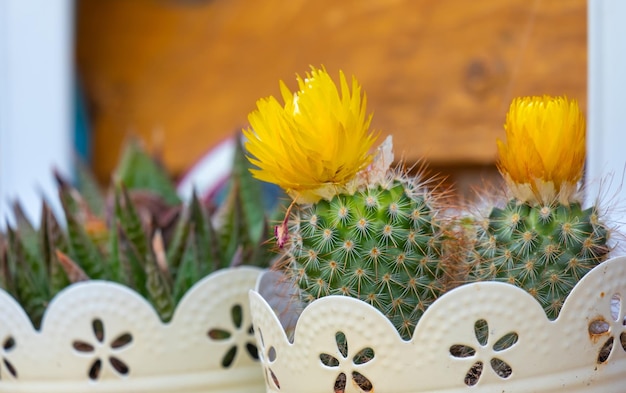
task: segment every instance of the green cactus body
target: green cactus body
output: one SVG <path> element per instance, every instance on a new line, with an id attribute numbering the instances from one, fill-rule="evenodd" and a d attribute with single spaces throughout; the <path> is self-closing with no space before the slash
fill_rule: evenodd
<path id="1" fill-rule="evenodd" d="M 607 243 L 609 233 L 607 227 L 599 221 L 597 209 L 593 207 L 582 210 L 580 203 L 545 205 L 533 205 L 512 200 L 503 209 L 494 208 L 489 217 L 478 228 L 474 252 L 471 260 L 470 281 L 481 280 L 492 280 L 508 282 L 526 290 L 540 302 L 550 319 L 556 318 L 566 297 L 579 280 L 588 272 L 606 258 L 609 250 Z"/>
<path id="2" fill-rule="evenodd" d="M 405 339 L 410 337 L 417 321 L 427 307 L 442 293 L 444 286 L 444 271 L 441 264 L 442 238 L 435 211 L 429 202 L 431 196 L 405 180 L 395 180 L 386 187 L 380 186 L 360 191 L 352 195 L 339 194 L 329 201 L 324 200 L 312 205 L 299 206 L 290 227 L 291 244 L 289 249 L 290 269 L 301 289 L 306 302 L 327 295 L 346 295 L 361 299 L 375 307 L 386 315 Z"/>

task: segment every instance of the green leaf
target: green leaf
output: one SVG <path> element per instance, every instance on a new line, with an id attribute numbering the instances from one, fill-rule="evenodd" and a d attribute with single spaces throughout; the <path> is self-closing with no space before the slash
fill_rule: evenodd
<path id="1" fill-rule="evenodd" d="M 50 299 L 46 283 L 40 281 L 41 273 L 40 271 L 41 263 L 32 259 L 37 259 L 28 253 L 17 233 L 8 227 L 9 246 L 12 250 L 14 259 L 12 263 L 14 270 L 13 270 L 16 286 L 16 297 L 26 312 L 31 318 L 34 325 L 38 327 L 46 307 Z"/>
<path id="2" fill-rule="evenodd" d="M 196 244 L 196 250 L 200 265 L 200 274 L 208 274 L 223 267 L 222 257 L 220 249 L 220 241 L 213 227 L 209 213 L 200 203 L 195 193 L 193 193 L 191 202 L 189 206 L 189 219 L 193 227 L 194 236 L 192 238 Z"/>
<path id="3" fill-rule="evenodd" d="M 195 239 L 196 231 L 192 230 L 189 235 L 186 245 L 181 264 L 177 272 L 174 284 L 173 295 L 175 302 L 178 303 L 187 291 L 198 281 L 199 277 L 198 254 L 197 243 Z"/>
<path id="4" fill-rule="evenodd" d="M 246 157 L 241 139 L 236 137 L 236 146 L 233 165 L 232 180 L 237 186 L 233 188 L 235 192 L 239 194 L 239 200 L 241 204 L 242 212 L 242 218 L 250 240 L 254 243 L 260 241 L 263 231 L 264 220 L 266 216 L 265 209 L 265 202 L 263 196 L 263 186 L 261 182 L 253 177 L 250 170 L 253 166 Z"/>
<path id="5" fill-rule="evenodd" d="M 239 186 L 239 182 L 235 180 L 231 186 L 231 190 L 218 213 L 219 232 L 223 249 L 222 251 L 223 255 L 221 268 L 226 267 L 225 264 L 230 264 L 238 249 L 249 249 L 251 242 L 245 221 L 243 217 L 243 208 L 240 195 L 238 192 Z"/>
<path id="6" fill-rule="evenodd" d="M 33 281 L 33 284 L 39 287 L 47 287 L 47 274 L 46 267 L 39 248 L 38 240 L 39 234 L 33 228 L 29 222 L 23 217 L 17 220 L 22 222 L 15 232 L 12 228 L 9 232 L 10 247 L 13 249 L 17 256 L 19 261 L 23 263 L 22 269 L 28 270 L 28 273 Z"/>
<path id="7" fill-rule="evenodd" d="M 42 213 L 40 227 L 40 241 L 43 257 L 47 272 L 50 297 L 54 297 L 58 292 L 70 284 L 68 277 L 61 267 L 56 256 L 57 250 L 66 254 L 69 252 L 69 246 L 61 227 L 56 219 L 49 206 L 44 201 L 42 209 Z"/>
<path id="8" fill-rule="evenodd" d="M 166 202 L 171 205 L 179 204 L 181 202 L 177 194 L 175 186 L 170 179 L 168 175 L 158 162 L 145 151 L 137 140 L 131 139 L 126 145 L 123 151 L 120 162 L 114 172 L 114 178 L 116 183 L 121 183 L 130 190 L 142 189 L 145 190 L 151 190 L 163 197 Z"/>
<path id="9" fill-rule="evenodd" d="M 31 223 L 26 216 L 20 203 L 16 201 L 13 205 L 13 211 L 16 222 L 17 231 L 23 244 L 30 254 L 36 257 L 40 257 L 40 251 L 38 241 L 39 235 Z"/>
<path id="10" fill-rule="evenodd" d="M 279 254 L 277 252 L 274 248 L 274 242 L 270 241 L 270 240 L 273 235 L 267 222 L 267 220 L 265 220 L 263 228 L 264 228 L 262 235 L 257 244 L 252 247 L 248 256 L 244 256 L 246 259 L 248 265 L 265 268 L 270 266 L 273 259 L 277 258 Z"/>
<path id="11" fill-rule="evenodd" d="M 90 280 L 89 276 L 81 269 L 81 267 L 68 256 L 61 251 L 57 250 L 55 254 L 56 260 L 65 272 L 69 282 L 73 283 Z"/>
<path id="12" fill-rule="evenodd" d="M 147 296 L 146 289 L 146 282 L 145 261 L 141 258 L 141 253 L 129 237 L 128 230 L 132 232 L 133 236 L 137 236 L 136 224 L 129 223 L 126 217 L 127 212 L 123 208 L 119 189 L 115 195 L 114 216 L 118 239 L 117 243 L 119 259 L 121 267 L 122 276 L 129 278 L 127 284 L 143 296 Z M 143 229 L 140 228 L 141 236 L 144 236 Z M 136 239 L 137 243 L 142 243 Z"/>
<path id="13" fill-rule="evenodd" d="M 130 286 L 129 272 L 130 268 L 125 267 L 120 256 L 120 248 L 119 244 L 120 230 L 109 230 L 109 246 L 108 244 L 109 257 L 108 264 L 109 262 L 110 279 L 115 282 L 121 283 Z M 117 228 L 118 226 L 117 218 L 114 216 L 114 227 Z"/>
<path id="14" fill-rule="evenodd" d="M 99 217 L 103 217 L 105 213 L 106 203 L 106 199 L 100 186 L 93 173 L 87 165 L 82 160 L 77 160 L 77 172 L 76 170 L 77 178 L 77 188 L 91 212 Z"/>
<path id="15" fill-rule="evenodd" d="M 124 240 L 123 230 L 119 228 L 120 234 L 118 242 L 119 246 L 119 257 L 122 273 L 123 271 L 122 277 L 126 277 L 126 285 L 145 297 L 147 297 L 146 288 L 146 273 L 144 268 L 138 259 L 137 255 L 132 252 L 130 243 Z"/>
<path id="16" fill-rule="evenodd" d="M 94 279 L 108 279 L 109 275 L 105 268 L 106 262 L 104 257 L 95 243 L 87 234 L 82 224 L 72 210 L 71 205 L 73 198 L 65 196 L 61 198 L 62 204 L 64 210 L 67 223 L 67 230 L 72 259 L 78 263 L 88 276 Z"/>
<path id="17" fill-rule="evenodd" d="M 70 184 L 67 180 L 66 180 L 59 174 L 55 172 L 55 176 L 58 186 L 59 197 L 62 203 L 66 216 L 68 211 L 74 214 L 80 214 L 80 209 L 79 204 L 75 198 L 78 193 Z"/>
<path id="18" fill-rule="evenodd" d="M 116 217 L 119 224 L 125 233 L 127 240 L 131 242 L 133 246 L 137 251 L 138 257 L 142 265 L 147 265 L 152 256 L 149 246 L 149 242 L 143 227 L 141 219 L 125 187 L 121 186 L 116 191 L 116 204 L 118 208 L 116 210 Z"/>
<path id="19" fill-rule="evenodd" d="M 153 305 L 163 321 L 169 321 L 173 314 L 175 308 L 175 304 L 171 294 L 171 289 L 169 279 L 166 272 L 156 261 L 153 257 L 146 266 L 146 274 L 147 276 L 146 287 L 149 299 Z M 159 232 L 156 233 L 153 244 L 160 242 L 158 247 L 162 247 L 162 238 Z"/>
<path id="20" fill-rule="evenodd" d="M 174 231 L 173 237 L 167 251 L 166 258 L 170 267 L 172 274 L 176 274 L 177 271 L 182 261 L 191 227 L 192 225 L 189 220 L 189 209 L 185 209 L 178 222 Z"/>
<path id="21" fill-rule="evenodd" d="M 4 234 L 0 232 L 0 287 L 9 293 L 15 296 L 14 279 L 13 275 L 10 269 L 9 263 L 9 254 L 8 239 L 5 238 Z"/>

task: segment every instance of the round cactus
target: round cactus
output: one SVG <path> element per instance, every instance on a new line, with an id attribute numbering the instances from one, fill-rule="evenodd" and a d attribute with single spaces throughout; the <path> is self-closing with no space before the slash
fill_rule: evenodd
<path id="1" fill-rule="evenodd" d="M 520 97 L 512 102 L 505 123 L 507 142 L 498 141 L 500 157 L 499 167 L 513 199 L 503 208 L 493 208 L 487 219 L 483 220 L 476 230 L 475 246 L 471 258 L 469 280 L 495 280 L 508 282 L 526 290 L 538 300 L 550 318 L 556 318 L 569 292 L 588 271 L 607 258 L 609 229 L 600 219 L 597 207 L 581 208 L 579 182 L 582 177 L 585 155 L 585 121 L 576 101 L 561 97 Z"/>
<path id="2" fill-rule="evenodd" d="M 488 218 L 482 221 L 478 227 L 470 274 L 470 280 L 492 280 L 508 282 L 526 290 L 538 300 L 550 318 L 556 318 L 566 297 L 579 280 L 590 270 L 605 259 L 609 250 L 607 243 L 609 233 L 607 227 L 600 221 L 596 207 L 582 209 L 580 203 L 544 205 L 524 203 L 512 199 L 504 208 L 494 208 Z"/>
<path id="3" fill-rule="evenodd" d="M 351 87 L 341 71 L 338 87 L 324 69 L 312 68 L 305 78 L 297 77 L 299 90 L 292 93 L 281 81 L 282 106 L 273 96 L 257 101 L 257 109 L 248 116 L 252 128 L 245 130 L 250 161 L 258 168 L 252 170 L 254 177 L 280 185 L 293 200 L 283 223 L 275 228 L 277 244 L 285 253 L 287 262 L 285 270 L 299 288 L 305 303 L 326 295 L 345 295 L 360 299 L 377 308 L 389 318 L 404 339 L 410 337 L 418 320 L 426 309 L 444 290 L 447 276 L 443 261 L 444 231 L 434 195 L 419 180 L 389 169 L 393 161 L 392 142 L 389 136 L 372 154 L 371 149 L 379 134 L 369 131 L 371 116 L 366 114 L 366 96 L 353 76 Z"/>
<path id="4" fill-rule="evenodd" d="M 361 299 L 383 312 L 392 322 L 404 338 L 410 337 L 415 325 L 425 310 L 444 290 L 444 270 L 441 263 L 443 238 L 442 231 L 437 221 L 437 210 L 431 205 L 432 196 L 407 180 L 394 180 L 386 187 L 382 185 L 361 190 L 352 195 L 340 194 L 333 197 L 330 201 L 322 200 L 314 204 L 299 206 L 292 219 L 290 227 L 289 268 L 300 288 L 306 302 L 327 295 L 346 295 Z"/>

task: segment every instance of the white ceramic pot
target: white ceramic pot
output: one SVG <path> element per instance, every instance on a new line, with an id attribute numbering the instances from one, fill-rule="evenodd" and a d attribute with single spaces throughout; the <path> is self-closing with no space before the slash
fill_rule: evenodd
<path id="1" fill-rule="evenodd" d="M 244 393 L 265 391 L 262 369 L 258 361 L 248 304 L 248 291 L 253 288 L 262 269 L 241 267 L 219 271 L 206 277 L 191 288 L 178 305 L 171 322 L 163 324 L 152 306 L 137 293 L 119 284 L 101 281 L 89 281 L 72 285 L 58 294 L 47 308 L 39 330 L 35 330 L 21 307 L 6 292 L 0 291 L 0 392 L 58 393 L 101 392 L 207 393 L 212 392 Z"/>
<path id="2" fill-rule="evenodd" d="M 296 323 L 290 340 L 276 314 L 256 290 L 250 292 L 251 310 L 268 392 L 283 393 L 332 392 L 344 378 L 345 392 L 371 391 L 376 393 L 459 392 L 610 392 L 623 393 L 626 389 L 626 257 L 618 257 L 602 263 L 583 278 L 569 295 L 557 320 L 548 320 L 541 306 L 523 290 L 505 283 L 488 282 L 467 284 L 447 293 L 430 306 L 419 322 L 411 340 L 403 341 L 391 323 L 378 311 L 364 302 L 349 297 L 329 296 L 316 300 L 304 309 Z M 339 342 L 347 342 L 347 350 L 340 348 Z M 346 338 L 337 339 L 339 332 Z"/>

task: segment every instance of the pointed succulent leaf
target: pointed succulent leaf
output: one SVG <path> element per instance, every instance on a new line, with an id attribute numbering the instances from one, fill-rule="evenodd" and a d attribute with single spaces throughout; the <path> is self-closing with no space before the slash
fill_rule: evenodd
<path id="1" fill-rule="evenodd" d="M 250 241 L 245 225 L 243 217 L 243 209 L 238 191 L 239 187 L 239 181 L 233 180 L 230 191 L 216 215 L 215 224 L 221 240 L 222 249 L 221 253 L 223 256 L 220 265 L 215 269 L 226 267 L 224 264 L 233 259 L 238 248 L 242 247 L 247 249 L 249 245 Z"/>
<path id="2" fill-rule="evenodd" d="M 201 271 L 207 274 L 222 267 L 222 257 L 220 247 L 220 240 L 212 225 L 211 218 L 207 209 L 205 209 L 199 201 L 195 193 L 193 193 L 189 208 L 189 217 L 190 221 L 193 225 L 194 235 L 192 238 L 196 244 L 195 248 L 200 265 Z"/>
<path id="3" fill-rule="evenodd" d="M 155 263 L 150 263 L 146 268 L 146 289 L 148 296 L 148 298 L 163 321 L 169 321 L 173 314 L 175 307 L 174 299 L 172 297 L 170 289 L 166 281 L 166 279 L 158 268 Z"/>
<path id="4" fill-rule="evenodd" d="M 181 216 L 174 231 L 169 247 L 166 252 L 166 259 L 173 275 L 175 274 L 182 260 L 185 250 L 189 234 L 193 225 L 189 220 L 189 209 L 186 209 Z"/>
<path id="5" fill-rule="evenodd" d="M 45 291 L 44 287 L 46 286 L 47 278 L 47 274 L 45 264 L 41 257 L 37 242 L 36 241 L 38 235 L 36 231 L 26 235 L 30 237 L 34 236 L 35 243 L 34 245 L 36 249 L 34 253 L 26 246 L 26 242 L 23 237 L 21 232 L 9 228 L 8 230 L 10 246 L 15 252 L 19 266 L 17 266 L 18 273 L 22 273 L 26 274 L 33 285 L 38 285 L 37 291 Z M 32 238 L 27 241 L 32 242 Z"/>
<path id="6" fill-rule="evenodd" d="M 67 223 L 67 230 L 71 252 L 71 256 L 92 279 L 108 279 L 108 273 L 105 269 L 106 263 L 105 259 L 98 247 L 88 235 L 76 215 L 75 211 L 73 212 L 71 207 L 72 201 L 67 198 L 61 198 L 62 204 L 64 210 Z"/>
<path id="7" fill-rule="evenodd" d="M 137 140 L 131 139 L 126 145 L 119 163 L 114 173 L 114 179 L 126 187 L 131 190 L 141 189 L 154 191 L 165 199 L 170 205 L 180 204 L 180 199 L 177 194 L 176 189 L 163 167 L 151 156 L 146 152 Z"/>
<path id="8" fill-rule="evenodd" d="M 119 242 L 121 231 L 119 230 L 110 229 L 109 242 L 108 248 L 109 254 L 108 265 L 109 263 L 110 278 L 112 281 L 124 284 L 130 287 L 130 270 L 129 266 L 125 266 L 120 255 L 120 247 Z M 117 219 L 113 217 L 114 227 L 117 228 Z"/>
<path id="9" fill-rule="evenodd" d="M 233 256 L 230 261 L 229 267 L 232 268 L 238 267 L 242 265 L 243 265 L 245 258 L 243 248 L 242 246 L 239 246 L 235 252 Z"/>
<path id="10" fill-rule="evenodd" d="M 243 263 L 253 266 L 266 267 L 271 266 L 271 261 L 278 255 L 274 249 L 273 242 L 270 240 L 272 235 L 266 219 L 264 221 L 263 232 L 260 238 L 255 245 L 253 245 L 245 257 L 246 259 Z"/>
<path id="11" fill-rule="evenodd" d="M 61 290 L 71 283 L 63 270 L 57 259 L 56 252 L 60 251 L 65 253 L 69 253 L 69 247 L 59 224 L 49 206 L 44 202 L 42 209 L 39 238 L 47 273 L 50 296 L 53 297 Z"/>
<path id="12" fill-rule="evenodd" d="M 146 263 L 145 259 L 147 246 L 145 243 L 145 234 L 142 228 L 137 215 L 133 213 L 132 206 L 127 210 L 122 199 L 126 198 L 119 188 L 115 195 L 115 214 L 114 218 L 117 229 L 117 246 L 119 259 L 121 268 L 120 273 L 125 277 L 127 277 L 128 285 L 146 297 L 146 274 L 145 267 Z"/>
<path id="13" fill-rule="evenodd" d="M 180 301 L 183 296 L 199 279 L 199 270 L 198 263 L 199 265 L 197 243 L 195 239 L 197 232 L 191 231 L 186 244 L 185 251 L 174 282 L 173 295 L 176 302 Z"/>
<path id="14" fill-rule="evenodd" d="M 45 221 L 46 234 L 51 244 L 53 249 L 58 249 L 67 254 L 70 252 L 70 246 L 67 235 L 59 222 L 48 205 L 45 202 L 42 210 Z M 41 231 L 45 225 L 42 224 Z"/>
<path id="15" fill-rule="evenodd" d="M 33 261 L 34 257 L 30 255 L 24 246 L 18 234 L 8 227 L 9 242 L 9 246 L 13 251 L 14 260 L 12 263 L 14 268 L 13 272 L 15 280 L 15 289 L 16 297 L 26 312 L 31 318 L 34 324 L 38 327 L 46 307 L 50 299 L 47 290 L 47 285 L 41 281 L 45 276 L 41 278 L 41 264 Z"/>
<path id="16" fill-rule="evenodd" d="M 172 282 L 172 278 L 170 269 L 165 248 L 165 244 L 163 236 L 160 230 L 157 230 L 153 236 L 151 244 L 153 256 L 160 273 L 165 277 L 167 286 L 171 286 Z"/>
<path id="17" fill-rule="evenodd" d="M 169 279 L 166 273 L 154 258 L 147 262 L 146 268 L 146 288 L 148 297 L 163 321 L 169 321 L 173 314 L 175 308 L 175 304 L 171 294 L 171 289 Z M 152 244 L 158 244 L 160 235 L 158 231 Z M 162 237 L 161 239 L 161 246 L 162 244 Z"/>
<path id="18" fill-rule="evenodd" d="M 142 257 L 140 253 L 132 242 L 128 240 L 127 236 L 121 226 L 119 229 L 120 233 L 119 242 L 120 260 L 126 271 L 130 281 L 129 286 L 134 289 L 143 296 L 147 298 L 148 296 L 146 284 L 147 279 L 146 266 L 146 261 L 142 259 Z"/>
<path id="19" fill-rule="evenodd" d="M 0 287 L 9 293 L 14 295 L 15 291 L 13 287 L 14 278 L 9 268 L 9 249 L 7 244 L 7 240 L 1 232 L 0 235 Z"/>
<path id="20" fill-rule="evenodd" d="M 239 138 L 236 138 L 236 146 L 233 164 L 232 181 L 237 183 L 237 187 L 233 187 L 235 192 L 240 195 L 239 200 L 241 204 L 242 214 L 242 218 L 245 223 L 244 226 L 248 230 L 248 235 L 252 242 L 256 242 L 260 240 L 263 232 L 263 224 L 265 216 L 265 202 L 263 196 L 263 184 L 252 176 L 250 170 L 253 166 L 247 158 L 245 154 L 242 142 Z"/>
<path id="21" fill-rule="evenodd" d="M 104 216 L 106 204 L 105 198 L 102 190 L 92 171 L 90 169 L 83 161 L 77 160 L 76 170 L 77 182 L 77 188 L 91 212 L 100 217 Z"/>
<path id="22" fill-rule="evenodd" d="M 76 191 L 64 177 L 57 172 L 54 173 L 54 174 L 58 187 L 59 198 L 62 203 L 64 210 L 66 215 L 68 211 L 74 214 L 79 214 L 79 204 L 77 201 L 78 192 Z"/>
<path id="23" fill-rule="evenodd" d="M 38 257 L 40 256 L 40 251 L 38 243 L 38 234 L 30 221 L 27 217 L 20 203 L 17 200 L 13 205 L 13 211 L 16 223 L 17 231 L 24 246 L 28 251 L 30 255 Z"/>
<path id="24" fill-rule="evenodd" d="M 47 271 L 49 274 L 50 268 L 51 254 L 55 253 L 54 252 L 54 247 L 51 247 L 51 244 L 48 221 L 50 220 L 50 213 L 49 208 L 45 202 L 44 202 L 42 206 L 41 219 L 39 227 L 38 239 L 37 239 L 41 248 L 41 256 L 44 262 Z"/>
<path id="25" fill-rule="evenodd" d="M 84 197 L 78 190 L 73 187 L 65 180 L 61 176 L 57 174 L 57 181 L 59 185 L 59 194 L 66 216 L 68 212 L 72 214 L 75 220 L 83 229 L 83 231 L 102 252 L 106 252 L 106 246 L 108 235 L 108 228 L 104 217 L 99 216 L 92 211 Z"/>
<path id="26" fill-rule="evenodd" d="M 139 260 L 143 266 L 148 263 L 148 259 L 153 258 L 149 248 L 149 242 L 143 227 L 141 219 L 130 197 L 126 188 L 122 186 L 118 188 L 117 192 L 116 201 L 117 206 L 116 213 L 116 218 L 125 235 L 126 239 L 131 242 L 138 255 Z"/>
<path id="27" fill-rule="evenodd" d="M 71 283 L 86 281 L 90 279 L 88 275 L 84 272 L 82 268 L 67 255 L 61 251 L 57 250 L 55 254 L 56 259 L 65 272 L 68 279 Z"/>

